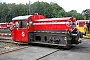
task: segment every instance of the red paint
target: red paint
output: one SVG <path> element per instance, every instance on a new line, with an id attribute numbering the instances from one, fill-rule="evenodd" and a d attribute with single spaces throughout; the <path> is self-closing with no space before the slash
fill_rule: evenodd
<path id="1" fill-rule="evenodd" d="M 69 28 L 64 24 L 60 25 L 56 24 L 51 25 L 53 24 L 49 24 L 47 25 L 36 25 L 34 26 L 34 30 L 37 30 L 35 31 L 40 30 L 65 30 Z"/>
<path id="2" fill-rule="evenodd" d="M 34 29 L 35 31 L 40 30 L 71 30 L 72 28 L 72 26 L 67 24 L 67 22 L 72 21 L 70 22 L 75 22 L 76 21 L 75 18 L 71 17 L 67 17 L 65 18 L 57 18 L 45 19 L 41 19 L 34 21 L 34 25 L 33 23 Z"/>
<path id="3" fill-rule="evenodd" d="M 23 30 L 19 29 L 20 30 L 14 29 L 12 33 L 12 39 L 19 42 L 28 42 L 28 31 L 27 30 Z"/>

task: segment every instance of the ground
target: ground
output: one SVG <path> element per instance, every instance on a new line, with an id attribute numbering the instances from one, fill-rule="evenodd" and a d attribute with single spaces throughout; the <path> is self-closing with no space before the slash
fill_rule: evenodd
<path id="1" fill-rule="evenodd" d="M 22 49 L 8 53 L 7 53 L 0 55 L 0 60 L 90 60 L 90 39 L 82 39 L 82 43 L 78 45 L 74 45 L 70 50 L 59 49 L 47 47 L 33 46 L 29 45 L 29 47 L 27 48 Z M 50 53 L 52 54 L 49 54 Z"/>

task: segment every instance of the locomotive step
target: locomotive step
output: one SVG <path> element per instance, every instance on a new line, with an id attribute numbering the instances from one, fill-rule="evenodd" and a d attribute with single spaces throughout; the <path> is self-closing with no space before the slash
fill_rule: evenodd
<path id="1" fill-rule="evenodd" d="M 48 45 L 59 46 L 67 46 L 64 44 L 54 44 L 42 42 L 30 42 L 33 44 L 43 44 Z"/>

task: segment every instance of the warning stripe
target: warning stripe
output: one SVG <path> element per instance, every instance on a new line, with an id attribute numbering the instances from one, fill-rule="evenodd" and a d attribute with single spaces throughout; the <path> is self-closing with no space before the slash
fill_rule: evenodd
<path id="1" fill-rule="evenodd" d="M 41 25 L 52 24 L 67 24 L 67 22 L 46 22 L 44 23 L 33 23 L 33 25 Z"/>

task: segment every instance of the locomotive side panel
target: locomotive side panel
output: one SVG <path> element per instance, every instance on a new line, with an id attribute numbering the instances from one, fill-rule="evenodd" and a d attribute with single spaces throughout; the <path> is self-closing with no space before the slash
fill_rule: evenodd
<path id="1" fill-rule="evenodd" d="M 56 33 L 54 30 L 52 34 L 52 32 L 36 32 L 31 35 L 30 33 L 29 37 L 30 35 L 29 41 L 30 43 L 34 43 L 45 44 L 51 45 L 64 46 L 69 46 L 71 43 L 67 41 L 71 41 L 70 37 L 66 34 L 62 33 Z M 32 39 L 31 40 L 31 38 L 32 38 Z"/>
<path id="2" fill-rule="evenodd" d="M 67 30 L 68 28 L 65 24 L 59 25 L 61 24 L 47 24 L 43 25 L 44 24 L 40 25 L 36 25 L 34 26 L 34 30 L 39 30 L 41 31 L 46 30 L 44 31 L 53 30 Z"/>

